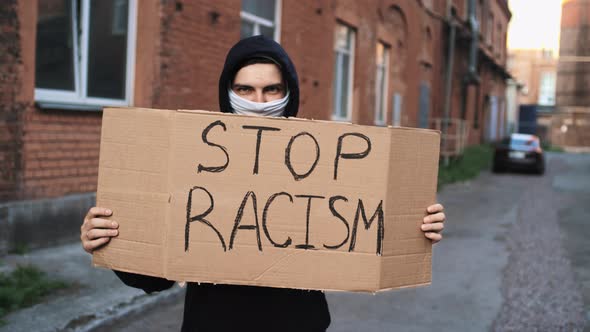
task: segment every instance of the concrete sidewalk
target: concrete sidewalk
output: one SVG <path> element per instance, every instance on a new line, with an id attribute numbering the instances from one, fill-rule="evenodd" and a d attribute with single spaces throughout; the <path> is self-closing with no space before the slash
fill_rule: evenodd
<path id="1" fill-rule="evenodd" d="M 91 256 L 82 250 L 80 243 L 73 244 L 33 251 L 23 255 L 9 255 L 2 258 L 3 263 L 0 270 L 9 270 L 18 265 L 31 264 L 46 272 L 48 276 L 65 281 L 72 286 L 66 290 L 60 291 L 34 306 L 13 312 L 3 319 L 8 323 L 0 328 L 0 332 L 37 331 L 87 331 L 100 330 L 101 326 L 107 325 L 130 314 L 147 309 L 163 301 L 180 300 L 184 293 L 184 289 L 176 286 L 169 290 L 158 294 L 147 295 L 143 291 L 131 288 L 123 284 L 112 271 L 93 267 L 91 263 Z"/>

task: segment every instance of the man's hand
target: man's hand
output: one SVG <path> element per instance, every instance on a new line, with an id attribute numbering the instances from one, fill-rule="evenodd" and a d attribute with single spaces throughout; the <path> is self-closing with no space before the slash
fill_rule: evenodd
<path id="1" fill-rule="evenodd" d="M 84 250 L 92 254 L 93 251 L 103 245 L 109 242 L 111 238 L 118 235 L 118 224 L 114 221 L 100 218 L 100 217 L 112 215 L 112 211 L 105 208 L 91 207 L 88 212 L 81 227 L 81 233 L 80 237 Z"/>
<path id="2" fill-rule="evenodd" d="M 444 213 L 444 207 L 440 204 L 434 204 L 427 208 L 428 215 L 423 219 L 423 224 L 421 225 L 421 229 L 424 233 L 425 237 L 431 240 L 433 244 L 438 242 L 442 240 L 442 235 L 441 233 L 444 228 L 444 222 L 446 217 Z"/>

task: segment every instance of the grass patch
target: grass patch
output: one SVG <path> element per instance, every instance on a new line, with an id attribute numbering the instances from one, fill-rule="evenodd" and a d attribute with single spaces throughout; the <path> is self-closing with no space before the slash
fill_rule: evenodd
<path id="1" fill-rule="evenodd" d="M 17 243 L 14 248 L 14 249 L 9 252 L 10 254 L 23 255 L 24 255 L 30 252 L 30 250 L 27 244 L 23 243 Z"/>
<path id="2" fill-rule="evenodd" d="M 491 166 L 493 155 L 493 146 L 488 144 L 478 145 L 470 146 L 466 148 L 463 155 L 457 158 L 451 160 L 448 166 L 440 165 L 439 167 L 438 182 L 438 189 L 440 190 L 444 185 L 456 182 L 465 181 L 477 177 L 481 170 L 490 168 Z"/>
<path id="3" fill-rule="evenodd" d="M 33 266 L 18 266 L 15 270 L 10 273 L 0 273 L 0 326 L 4 324 L 2 318 L 11 311 L 27 307 L 39 302 L 45 296 L 56 290 L 68 287 L 66 283 L 48 278 L 44 272 Z"/>

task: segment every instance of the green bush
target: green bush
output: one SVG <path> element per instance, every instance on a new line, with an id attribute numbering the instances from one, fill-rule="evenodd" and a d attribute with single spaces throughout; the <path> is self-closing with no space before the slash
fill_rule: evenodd
<path id="1" fill-rule="evenodd" d="M 468 180 L 477 177 L 481 170 L 490 168 L 493 155 L 493 147 L 488 144 L 483 144 L 481 145 L 474 145 L 466 148 L 463 155 L 457 158 L 451 160 L 448 166 L 439 165 L 438 186 L 439 190 L 446 184 Z"/>
<path id="2" fill-rule="evenodd" d="M 564 149 L 558 146 L 555 146 L 550 144 L 546 141 L 541 142 L 541 146 L 544 151 L 551 152 L 564 152 Z"/>
<path id="3" fill-rule="evenodd" d="M 21 243 L 17 243 L 12 251 L 10 251 L 11 254 L 22 255 L 26 254 L 30 252 L 30 250 L 27 244 Z"/>
<path id="4" fill-rule="evenodd" d="M 44 272 L 33 266 L 19 266 L 9 274 L 4 273 L 0 273 L 0 326 L 2 323 L 1 318 L 11 311 L 30 306 L 36 303 L 43 297 L 51 293 L 56 290 L 66 288 L 67 284 L 63 282 L 50 279 L 46 276 Z"/>

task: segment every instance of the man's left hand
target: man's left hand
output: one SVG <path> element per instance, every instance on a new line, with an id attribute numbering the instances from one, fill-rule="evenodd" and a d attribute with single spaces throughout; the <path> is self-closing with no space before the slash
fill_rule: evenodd
<path id="1" fill-rule="evenodd" d="M 434 204 L 427 208 L 428 215 L 424 217 L 423 222 L 421 229 L 424 233 L 425 237 L 431 240 L 433 244 L 438 242 L 442 240 L 442 232 L 444 228 L 444 222 L 446 217 L 444 213 L 444 209 L 443 205 L 439 204 Z"/>

